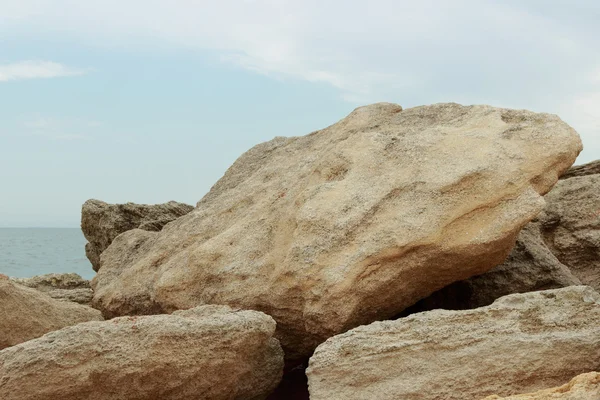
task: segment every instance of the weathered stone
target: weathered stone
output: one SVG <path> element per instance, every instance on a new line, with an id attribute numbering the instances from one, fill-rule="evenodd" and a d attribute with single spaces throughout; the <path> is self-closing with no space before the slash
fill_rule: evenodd
<path id="1" fill-rule="evenodd" d="M 73 273 L 66 273 L 62 274 L 48 274 L 36 276 L 28 278 L 10 278 L 12 281 L 25 286 L 36 289 L 47 294 L 51 297 L 58 300 L 75 302 L 80 304 L 89 305 L 91 302 L 93 294 L 89 281 L 84 279 L 80 275 Z"/>
<path id="2" fill-rule="evenodd" d="M 277 385 L 281 377 L 283 366 L 283 353 L 277 340 L 273 338 L 276 323 L 271 317 L 256 311 L 234 311 L 225 306 L 204 306 L 168 315 L 117 318 L 109 321 L 84 323 L 47 334 L 40 338 L 0 351 L 0 399 L 7 400 L 59 399 L 64 400 L 112 400 L 116 399 L 139 400 L 225 400 L 264 399 Z"/>
<path id="3" fill-rule="evenodd" d="M 567 172 L 560 177 L 560 179 L 568 179 L 573 177 L 584 176 L 595 174 L 600 174 L 600 159 L 586 164 L 574 166 L 570 168 Z"/>
<path id="4" fill-rule="evenodd" d="M 437 308 L 450 309 L 469 309 L 491 304 L 495 299 L 507 294 L 555 288 L 581 284 L 589 285 L 600 291 L 600 200 L 600 176 L 593 167 L 597 162 L 570 169 L 569 179 L 559 181 L 553 189 L 545 196 L 546 206 L 535 222 L 528 224 L 520 234 L 513 252 L 504 263 L 483 274 L 450 285 L 434 293 L 406 310 L 403 315 Z"/>
<path id="5" fill-rule="evenodd" d="M 491 304 L 500 297 L 510 294 L 552 289 L 583 284 L 551 252 L 546 245 L 540 233 L 539 223 L 533 222 L 525 226 L 519 234 L 516 244 L 506 261 L 502 264 L 481 275 L 475 276 L 463 281 L 456 282 L 436 292 L 405 310 L 403 315 L 440 308 L 444 309 L 457 310 L 477 308 Z"/>
<path id="6" fill-rule="evenodd" d="M 109 204 L 99 200 L 92 199 L 85 202 L 82 207 L 81 228 L 88 242 L 85 248 L 86 254 L 96 272 L 100 267 L 100 257 L 102 253 L 118 235 L 129 230 L 137 228 L 149 231 L 159 231 L 168 223 L 190 212 L 194 207 L 189 205 L 172 201 L 162 204 L 150 205 L 129 203 L 123 204 Z"/>
<path id="7" fill-rule="evenodd" d="M 547 205 L 539 218 L 541 225 L 541 231 L 547 245 L 560 262 L 568 266 L 571 271 L 583 284 L 591 286 L 600 291 L 600 174 L 595 174 L 569 178 L 559 181 L 555 188 L 546 197 Z"/>
<path id="8" fill-rule="evenodd" d="M 346 118 L 328 128 L 303 137 L 278 138 L 255 147 L 238 159 L 191 213 L 167 225 L 160 233 L 131 230 L 120 235 L 102 255 L 102 267 L 92 283 L 95 290 L 94 304 L 108 316 L 155 313 L 213 303 L 264 311 L 278 321 L 278 335 L 290 359 L 306 356 L 326 338 L 361 324 L 391 317 L 423 297 L 455 281 L 480 274 L 501 263 L 509 253 L 521 228 L 544 208 L 543 196 L 575 159 L 582 147 L 578 134 L 556 116 L 482 106 L 443 104 L 402 110 L 400 106 L 382 103 L 356 109 Z"/>
<path id="9" fill-rule="evenodd" d="M 464 311 L 437 310 L 415 314 L 395 321 L 376 322 L 331 338 L 317 348 L 307 370 L 311 400 L 397 399 L 410 400 L 478 400 L 493 394 L 504 396 L 517 393 L 526 393 L 563 384 L 578 374 L 598 370 L 600 366 L 600 295 L 589 286 L 572 286 L 566 288 L 506 296 L 487 307 Z"/>
<path id="10" fill-rule="evenodd" d="M 45 333 L 82 322 L 94 320 L 102 320 L 101 313 L 97 310 L 78 304 L 56 300 L 37 290 L 20 285 L 10 281 L 7 276 L 0 276 L 0 349 L 8 347 L 44 335 Z M 0 386 L 2 377 L 0 373 Z"/>
<path id="11" fill-rule="evenodd" d="M 500 397 L 496 395 L 488 397 L 484 400 L 596 400 L 600 399 L 600 373 L 596 372 L 589 372 L 591 373 L 582 374 L 576 377 L 566 384 L 556 388 L 543 390 L 533 393 L 504 397 Z"/>

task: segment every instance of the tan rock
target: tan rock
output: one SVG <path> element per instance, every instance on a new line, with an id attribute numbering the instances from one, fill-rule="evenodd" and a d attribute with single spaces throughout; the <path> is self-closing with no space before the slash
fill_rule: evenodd
<path id="1" fill-rule="evenodd" d="M 404 315 L 435 309 L 442 309 L 459 310 L 477 308 L 491 304 L 500 297 L 510 294 L 552 289 L 582 284 L 580 280 L 563 264 L 554 256 L 542 238 L 538 222 L 533 222 L 526 225 L 524 229 L 518 235 L 516 244 L 508 258 L 500 265 L 481 275 L 478 275 L 462 281 L 456 282 L 436 292 L 405 310 Z"/>
<path id="2" fill-rule="evenodd" d="M 82 207 L 81 228 L 88 242 L 85 248 L 86 254 L 96 272 L 100 267 L 100 257 L 102 253 L 119 234 L 129 230 L 138 228 L 148 231 L 160 231 L 168 223 L 190 212 L 194 207 L 189 205 L 172 201 L 162 204 L 151 205 L 130 203 L 122 204 L 109 204 L 99 200 L 92 199 L 85 202 Z"/>
<path id="3" fill-rule="evenodd" d="M 600 161 L 571 168 L 545 197 L 547 204 L 544 211 L 539 215 L 537 220 L 527 225 L 518 236 L 516 245 L 507 260 L 502 264 L 481 275 L 472 277 L 466 280 L 454 283 L 434 293 L 403 312 L 406 316 L 411 313 L 439 308 L 448 309 L 469 309 L 491 304 L 495 299 L 508 294 L 555 288 L 582 284 L 589 285 L 600 291 L 600 200 L 600 176 L 599 171 Z"/>
<path id="4" fill-rule="evenodd" d="M 289 358 L 307 356 L 322 340 L 358 325 L 393 316 L 411 304 L 450 283 L 481 273 L 501 263 L 512 249 L 519 230 L 544 208 L 543 196 L 574 161 L 582 146 L 578 135 L 556 116 L 482 106 L 441 104 L 403 110 L 398 105 L 382 103 L 356 109 L 348 117 L 327 128 L 304 137 L 278 138 L 253 148 L 238 159 L 191 213 L 169 224 L 158 233 L 135 230 L 121 234 L 102 256 L 102 267 L 92 283 L 95 289 L 94 304 L 108 316 L 165 312 L 205 303 L 225 304 L 264 311 L 278 321 L 278 335 Z"/>
<path id="5" fill-rule="evenodd" d="M 566 288 L 506 296 L 487 307 L 464 311 L 437 310 L 415 314 L 395 321 L 376 322 L 331 338 L 317 348 L 311 359 L 307 371 L 311 400 L 397 399 L 410 400 L 478 400 L 493 394 L 504 396 L 516 393 L 526 393 L 563 384 L 578 374 L 598 370 L 600 366 L 600 295 L 588 286 L 572 286 Z"/>
<path id="6" fill-rule="evenodd" d="M 264 399 L 277 385 L 281 377 L 283 366 L 283 353 L 277 340 L 273 338 L 276 323 L 271 317 L 256 311 L 234 311 L 225 306 L 204 306 L 170 315 L 135 317 L 124 317 L 102 322 L 88 322 L 50 333 L 40 338 L 0 351 L 0 398 L 4 400 L 32 400 L 49 399 L 72 400 L 113 400 L 117 399 L 138 400 L 255 400 Z"/>
<path id="7" fill-rule="evenodd" d="M 573 274 L 584 284 L 600 290 L 600 174 L 592 174 L 561 180 L 551 192 L 546 196 L 547 206 L 539 217 L 542 234 L 549 248 L 558 259 L 570 269 Z"/>
<path id="8" fill-rule="evenodd" d="M 500 397 L 496 395 L 487 397 L 485 400 L 596 400 L 600 399 L 600 373 L 596 372 L 589 372 L 591 373 L 582 374 L 576 377 L 568 383 L 559 387 L 551 389 L 543 390 L 533 393 L 504 397 Z"/>
<path id="9" fill-rule="evenodd" d="M 10 281 L 8 277 L 0 278 L 0 350 L 43 335 L 48 332 L 56 330 L 82 322 L 94 320 L 102 320 L 101 313 L 97 310 L 78 304 L 56 300 L 46 294 L 34 289 L 23 286 Z"/>
<path id="10" fill-rule="evenodd" d="M 560 179 L 568 179 L 573 177 L 590 175 L 595 174 L 600 174 L 600 159 L 592 162 L 585 164 L 574 166 L 570 168 L 567 172 L 560 177 Z"/>
<path id="11" fill-rule="evenodd" d="M 26 278 L 9 278 L 14 282 L 32 288 L 36 289 L 47 294 L 51 297 L 58 300 L 75 302 L 80 304 L 89 305 L 91 302 L 93 294 L 89 281 L 84 279 L 79 275 L 75 273 L 69 273 L 57 274 L 53 273 Z"/>

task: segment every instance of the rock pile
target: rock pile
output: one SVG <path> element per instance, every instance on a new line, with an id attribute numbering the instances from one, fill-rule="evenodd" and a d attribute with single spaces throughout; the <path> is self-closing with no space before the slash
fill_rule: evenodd
<path id="1" fill-rule="evenodd" d="M 173 202 L 158 205 L 110 204 L 90 199 L 82 208 L 82 229 L 89 242 L 85 250 L 97 273 L 90 287 L 79 276 L 55 275 L 16 280 L 0 279 L 0 349 L 0 391 L 0 398 L 8 400 L 61 399 L 305 400 L 310 399 L 436 400 L 529 399 L 589 400 L 598 398 L 600 361 L 600 171 L 598 162 L 569 169 L 582 148 L 578 134 L 556 116 L 494 107 L 440 104 L 404 110 L 396 104 L 381 103 L 359 108 L 334 125 L 303 137 L 279 137 L 250 149 L 235 162 L 196 207 Z M 92 308 L 49 297 L 87 302 L 80 289 L 92 294 Z"/>

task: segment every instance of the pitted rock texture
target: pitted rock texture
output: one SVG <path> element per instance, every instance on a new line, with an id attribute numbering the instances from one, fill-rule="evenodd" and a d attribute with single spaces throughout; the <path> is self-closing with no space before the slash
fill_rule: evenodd
<path id="1" fill-rule="evenodd" d="M 547 205 L 543 213 L 539 216 L 542 234 L 549 248 L 558 259 L 570 269 L 573 274 L 584 284 L 600 290 L 600 174 L 583 175 L 559 181 L 553 190 L 546 195 Z"/>
<path id="2" fill-rule="evenodd" d="M 6 276 L 0 275 L 0 350 L 41 336 L 48 332 L 56 330 L 83 322 L 95 320 L 103 320 L 100 311 L 87 306 L 56 300 L 47 295 L 35 289 L 29 288 L 13 282 Z M 1 384 L 2 374 L 0 374 L 0 386 Z"/>
<path id="3" fill-rule="evenodd" d="M 498 298 L 510 294 L 552 289 L 583 284 L 580 280 L 563 264 L 554 256 L 544 241 L 540 232 L 539 223 L 533 222 L 526 225 L 517 238 L 516 244 L 508 258 L 500 265 L 481 275 L 475 276 L 463 281 L 456 282 L 436 292 L 405 310 L 402 315 L 408 315 L 417 312 L 439 309 L 460 310 L 476 308 L 492 304 Z"/>
<path id="4" fill-rule="evenodd" d="M 58 300 L 75 302 L 80 304 L 89 305 L 91 302 L 93 294 L 89 281 L 84 279 L 79 275 L 75 273 L 69 273 L 57 274 L 54 273 L 36 276 L 28 278 L 10 278 L 14 282 L 35 289 L 47 294 L 51 297 Z"/>
<path id="5" fill-rule="evenodd" d="M 484 272 L 501 263 L 509 253 L 521 228 L 544 208 L 543 196 L 576 158 L 582 147 L 578 134 L 556 116 L 482 106 L 440 104 L 403 110 L 395 104 L 382 103 L 359 108 L 335 125 L 303 137 L 279 138 L 259 145 L 242 155 L 193 210 L 156 233 L 133 229 L 118 236 L 102 256 L 102 267 L 92 283 L 95 290 L 93 304 L 108 316 L 155 313 L 213 303 L 259 310 L 273 316 L 278 324 L 278 334 L 288 358 L 307 357 L 317 345 L 329 337 L 362 324 L 391 317 L 418 300 L 451 283 Z"/>
<path id="6" fill-rule="evenodd" d="M 600 160 L 597 160 L 586 164 L 574 166 L 570 168 L 567 172 L 560 177 L 561 180 L 579 176 L 584 176 L 596 174 L 600 174 Z"/>
<path id="7" fill-rule="evenodd" d="M 81 228 L 88 242 L 85 247 L 86 255 L 92 264 L 94 270 L 98 271 L 100 267 L 100 257 L 102 253 L 118 235 L 129 230 L 138 228 L 149 231 L 160 231 L 168 223 L 188 213 L 193 210 L 193 206 L 173 201 L 162 204 L 151 205 L 130 203 L 122 204 L 109 204 L 99 200 L 92 199 L 85 202 L 82 207 Z"/>
<path id="8" fill-rule="evenodd" d="M 489 306 L 473 310 L 457 311 L 437 310 L 415 314 L 395 321 L 376 322 L 331 338 L 317 348 L 307 370 L 311 400 L 365 400 L 369 399 L 438 400 L 478 400 L 493 394 L 503 396 L 519 393 L 525 393 L 565 384 L 575 375 L 600 369 L 600 295 L 589 286 L 572 286 L 566 288 L 505 296 Z"/>
<path id="9" fill-rule="evenodd" d="M 540 391 L 533 393 L 500 397 L 495 395 L 486 398 L 485 400 L 596 400 L 600 399 L 600 373 L 596 372 L 589 372 L 591 373 L 582 374 L 576 377 L 568 383 L 559 387 Z"/>
<path id="10" fill-rule="evenodd" d="M 595 167 L 599 163 L 595 162 L 571 168 L 545 197 L 547 203 L 543 212 L 522 230 L 517 239 L 517 243 L 507 260 L 502 264 L 481 275 L 454 283 L 434 293 L 403 312 L 403 315 L 439 308 L 446 309 L 471 309 L 491 304 L 494 300 L 504 295 L 584 284 L 600 290 L 600 199 L 600 175 Z"/>
<path id="11" fill-rule="evenodd" d="M 235 311 L 225 306 L 203 306 L 169 315 L 117 318 L 109 321 L 85 323 L 50 333 L 40 338 L 0 351 L 0 398 L 4 400 L 28 400 L 49 399 L 72 400 L 113 400 L 117 399 L 138 400 L 262 400 L 278 385 L 283 369 L 283 353 L 277 340 L 273 338 L 276 322 L 270 317 L 257 311 Z"/>

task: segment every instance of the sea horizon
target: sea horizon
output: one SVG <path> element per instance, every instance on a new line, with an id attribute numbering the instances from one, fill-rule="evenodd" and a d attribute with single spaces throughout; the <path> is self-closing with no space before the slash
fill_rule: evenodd
<path id="1" fill-rule="evenodd" d="M 0 227 L 0 273 L 13 277 L 28 277 L 52 273 L 76 273 L 87 279 L 91 279 L 95 273 L 85 255 L 85 246 L 86 240 L 80 228 L 68 227 Z"/>

